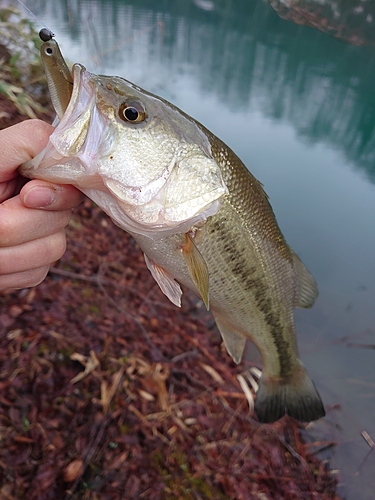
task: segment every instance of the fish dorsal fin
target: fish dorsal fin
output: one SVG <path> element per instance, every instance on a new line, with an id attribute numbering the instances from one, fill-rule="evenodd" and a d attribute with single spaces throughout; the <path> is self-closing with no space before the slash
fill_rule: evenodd
<path id="1" fill-rule="evenodd" d="M 236 364 L 240 363 L 242 357 L 246 342 L 246 338 L 240 334 L 224 325 L 217 316 L 214 315 L 215 321 L 220 332 L 227 350 L 230 355 L 233 359 Z"/>
<path id="2" fill-rule="evenodd" d="M 310 273 L 302 262 L 297 255 L 293 253 L 293 264 L 295 272 L 297 288 L 294 306 L 304 308 L 310 308 L 314 303 L 318 295 L 318 290 L 317 285 L 314 279 Z"/>
<path id="3" fill-rule="evenodd" d="M 182 291 L 179 284 L 163 268 L 159 266 L 144 253 L 145 262 L 153 277 L 159 286 L 162 291 L 169 299 L 172 303 L 181 308 L 181 301 Z"/>
<path id="4" fill-rule="evenodd" d="M 182 247 L 182 252 L 189 274 L 195 285 L 207 309 L 209 309 L 209 274 L 207 265 L 203 257 L 190 236 L 187 232 L 185 235 L 185 243 Z"/>

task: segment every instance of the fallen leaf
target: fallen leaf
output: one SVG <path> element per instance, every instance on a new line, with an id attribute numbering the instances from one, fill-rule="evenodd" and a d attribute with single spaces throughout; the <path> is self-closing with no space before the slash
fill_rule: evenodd
<path id="1" fill-rule="evenodd" d="M 77 459 L 75 460 L 74 460 L 68 464 L 64 471 L 64 480 L 68 482 L 71 482 L 77 479 L 83 472 L 83 462 L 81 459 Z"/>

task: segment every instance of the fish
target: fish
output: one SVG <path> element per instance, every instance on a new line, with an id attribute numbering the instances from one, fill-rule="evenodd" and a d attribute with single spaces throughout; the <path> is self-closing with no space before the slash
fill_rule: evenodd
<path id="1" fill-rule="evenodd" d="M 23 176 L 77 187 L 106 212 L 115 224 L 133 236 L 144 254 L 146 265 L 162 291 L 177 307 L 181 305 L 182 285 L 194 291 L 212 313 L 227 350 L 235 363 L 240 363 L 248 339 L 256 345 L 262 357 L 263 368 L 256 397 L 255 412 L 260 423 L 272 423 L 286 414 L 302 422 L 314 421 L 325 415 L 324 405 L 313 383 L 299 358 L 293 314 L 294 307 L 310 308 L 318 295 L 317 283 L 302 262 L 285 241 L 263 187 L 231 149 L 200 123 L 169 102 L 120 77 L 96 75 L 77 62 L 72 69 L 73 84 L 68 104 L 64 95 L 56 107 L 63 111 L 45 149 L 19 168 Z M 58 96 L 58 81 L 66 78 L 60 71 L 61 76 L 50 80 L 51 92 Z"/>

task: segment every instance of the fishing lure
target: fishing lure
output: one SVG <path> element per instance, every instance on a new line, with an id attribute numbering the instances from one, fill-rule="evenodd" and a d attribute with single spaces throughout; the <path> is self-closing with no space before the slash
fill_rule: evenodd
<path id="1" fill-rule="evenodd" d="M 49 28 L 45 27 L 39 31 L 39 36 L 43 43 L 40 48 L 40 52 L 49 89 L 53 106 L 60 121 L 67 107 L 71 97 L 73 88 L 73 81 L 71 73 L 62 55 L 56 40 L 54 40 L 55 35 Z M 40 21 L 28 7 L 20 0 L 17 1 L 23 6 L 35 20 L 36 22 L 40 23 Z"/>
<path id="2" fill-rule="evenodd" d="M 62 55 L 58 44 L 54 37 L 54 33 L 47 28 L 42 28 L 39 33 L 40 39 L 44 42 L 40 48 L 40 52 L 44 68 L 53 106 L 59 119 L 61 119 L 69 103 L 72 93 L 73 85 L 73 81 L 71 73 Z"/>
<path id="3" fill-rule="evenodd" d="M 45 27 L 46 28 L 42 28 L 39 32 L 39 36 L 42 41 L 45 42 L 52 40 L 52 39 L 55 35 L 52 31 Z"/>

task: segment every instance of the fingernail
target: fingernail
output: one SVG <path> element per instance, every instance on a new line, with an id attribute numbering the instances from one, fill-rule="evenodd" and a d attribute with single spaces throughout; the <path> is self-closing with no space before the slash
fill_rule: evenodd
<path id="1" fill-rule="evenodd" d="M 44 186 L 35 186 L 28 191 L 24 198 L 24 203 L 27 207 L 32 208 L 45 208 L 53 204 L 56 200 L 56 192 L 52 188 Z"/>

